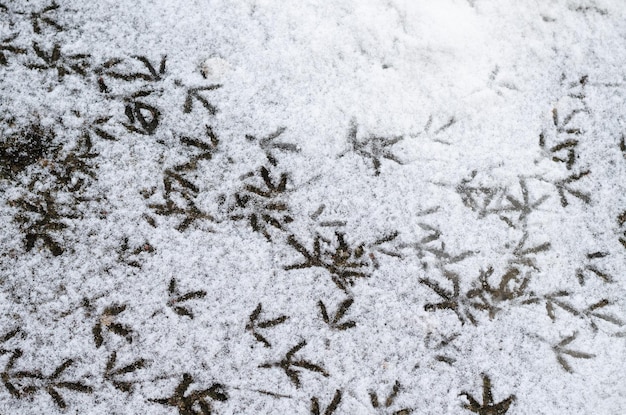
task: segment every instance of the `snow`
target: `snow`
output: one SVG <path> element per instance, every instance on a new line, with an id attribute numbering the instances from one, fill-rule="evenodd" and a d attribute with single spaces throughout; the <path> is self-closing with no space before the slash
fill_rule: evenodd
<path id="1" fill-rule="evenodd" d="M 588 413 L 626 413 L 626 122 L 624 118 L 626 10 L 620 0 L 529 2 L 470 0 L 412 1 L 186 1 L 10 1 L 0 2 L 0 316 L 0 413 L 171 414 L 314 414 L 312 398 L 319 400 L 320 414 L 447 414 L 476 413 L 539 414 Z M 36 143 L 26 149 L 37 158 L 17 157 L 29 137 Z M 338 389 L 342 400 L 327 411 Z M 488 385 L 494 402 L 482 402 Z M 330 321 L 324 321 L 319 302 L 323 302 Z"/>

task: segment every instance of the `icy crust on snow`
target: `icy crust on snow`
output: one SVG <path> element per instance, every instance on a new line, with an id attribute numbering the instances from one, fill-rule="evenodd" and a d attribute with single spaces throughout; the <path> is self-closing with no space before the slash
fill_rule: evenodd
<path id="1" fill-rule="evenodd" d="M 194 1 L 115 1 L 86 2 L 0 1 L 0 215 L 3 226 L 0 235 L 0 413 L 178 414 L 496 413 L 500 414 L 619 413 L 626 411 L 626 196 L 626 128 L 624 124 L 626 11 L 620 1 L 491 2 L 481 1 Z"/>

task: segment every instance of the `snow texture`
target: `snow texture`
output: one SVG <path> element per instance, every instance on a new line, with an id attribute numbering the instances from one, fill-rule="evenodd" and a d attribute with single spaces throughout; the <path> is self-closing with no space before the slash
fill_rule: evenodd
<path id="1" fill-rule="evenodd" d="M 91 414 L 589 414 L 626 414 L 626 8 L 621 0 L 492 1 L 488 0 L 348 0 L 336 1 L 198 0 L 0 1 L 0 403 L 0 414 L 70 413 Z"/>

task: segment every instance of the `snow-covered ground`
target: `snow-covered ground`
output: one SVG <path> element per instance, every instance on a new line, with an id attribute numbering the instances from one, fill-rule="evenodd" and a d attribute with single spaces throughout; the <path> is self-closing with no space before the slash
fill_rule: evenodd
<path id="1" fill-rule="evenodd" d="M 157 414 L 584 414 L 617 415 L 626 413 L 626 9 L 624 1 L 358 0 L 324 1 L 101 0 L 96 2 L 0 0 L 0 414 Z"/>

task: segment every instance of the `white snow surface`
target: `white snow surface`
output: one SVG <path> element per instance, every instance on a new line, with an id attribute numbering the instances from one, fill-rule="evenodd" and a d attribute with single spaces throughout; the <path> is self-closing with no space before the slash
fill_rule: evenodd
<path id="1" fill-rule="evenodd" d="M 0 0 L 0 157 L 0 371 L 0 414 L 465 414 L 584 414 L 617 415 L 626 413 L 626 7 L 622 0 L 493 1 L 489 0 L 285 0 L 153 0 L 49 1 Z M 19 165 L 14 146 L 31 137 L 50 137 L 43 149 Z M 343 303 L 345 314 L 333 321 Z"/>

